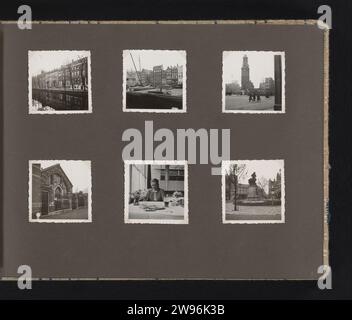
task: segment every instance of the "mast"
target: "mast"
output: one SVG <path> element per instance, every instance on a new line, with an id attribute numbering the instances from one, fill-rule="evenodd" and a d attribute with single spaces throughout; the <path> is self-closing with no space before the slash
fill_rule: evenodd
<path id="1" fill-rule="evenodd" d="M 129 52 L 134 66 L 136 72 L 140 85 L 142 85 L 142 83 L 137 70 L 133 57 L 131 53 L 132 52 Z"/>

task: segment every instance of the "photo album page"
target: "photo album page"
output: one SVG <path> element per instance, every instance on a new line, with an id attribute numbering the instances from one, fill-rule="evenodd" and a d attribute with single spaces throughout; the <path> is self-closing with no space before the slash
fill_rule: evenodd
<path id="1" fill-rule="evenodd" d="M 20 30 L 15 22 L 0 25 L 0 101 L 2 121 L 1 159 L 2 163 L 1 181 L 0 278 L 15 279 L 21 266 L 30 266 L 33 279 L 170 279 L 313 280 L 319 277 L 318 268 L 329 260 L 326 204 L 328 200 L 328 31 L 312 20 L 298 21 L 184 21 L 132 22 L 122 21 L 99 23 L 35 22 L 30 30 Z"/>

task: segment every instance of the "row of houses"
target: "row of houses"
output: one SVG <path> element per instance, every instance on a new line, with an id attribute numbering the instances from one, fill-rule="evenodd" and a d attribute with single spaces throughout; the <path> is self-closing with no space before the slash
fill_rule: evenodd
<path id="1" fill-rule="evenodd" d="M 270 95 L 274 95 L 275 93 L 275 82 L 273 78 L 271 77 L 267 77 L 260 83 L 259 88 L 260 89 L 266 93 L 264 94 Z"/>
<path id="2" fill-rule="evenodd" d="M 274 79 L 270 77 L 266 77 L 259 85 L 259 88 L 255 88 L 252 82 L 250 81 L 247 83 L 245 89 L 242 89 L 238 82 L 234 81 L 225 85 L 226 95 L 236 94 L 239 95 L 246 94 L 249 92 L 254 91 L 260 94 L 265 95 L 274 95 L 275 91 L 275 84 Z"/>
<path id="3" fill-rule="evenodd" d="M 83 57 L 72 62 L 50 71 L 45 72 L 43 71 L 39 74 L 32 77 L 32 89 L 60 90 L 75 90 L 88 91 L 88 57 Z"/>
<path id="4" fill-rule="evenodd" d="M 178 86 L 182 86 L 183 80 L 183 66 L 175 65 L 177 66 L 169 66 L 164 70 L 163 65 L 153 66 L 153 70 L 143 69 L 140 71 L 133 71 L 131 70 L 126 72 L 126 83 L 127 87 L 131 87 L 140 85 L 145 86 L 149 85 L 155 87 L 165 85 Z"/>

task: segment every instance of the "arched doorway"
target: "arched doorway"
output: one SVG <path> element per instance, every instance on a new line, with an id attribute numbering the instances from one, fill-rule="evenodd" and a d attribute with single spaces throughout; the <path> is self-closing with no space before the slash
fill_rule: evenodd
<path id="1" fill-rule="evenodd" d="M 60 210 L 61 210 L 62 206 L 62 200 L 63 192 L 61 188 L 61 187 L 58 186 L 55 190 L 54 194 L 55 210 L 55 211 Z"/>

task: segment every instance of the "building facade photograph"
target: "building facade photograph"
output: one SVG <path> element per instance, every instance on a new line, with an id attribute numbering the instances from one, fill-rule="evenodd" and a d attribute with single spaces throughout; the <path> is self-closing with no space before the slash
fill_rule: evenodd
<path id="1" fill-rule="evenodd" d="M 53 111 L 57 112 L 78 111 L 88 111 L 90 103 L 90 53 L 85 51 L 29 51 L 29 66 L 31 95 L 30 100 L 30 112 L 48 112 Z"/>
<path id="2" fill-rule="evenodd" d="M 186 63 L 186 52 L 179 50 L 123 50 L 123 56 L 124 78 L 123 105 L 124 111 L 159 111 L 170 112 L 184 111 L 185 107 L 185 99 L 186 89 L 185 85 Z"/>
<path id="3" fill-rule="evenodd" d="M 57 162 L 53 161 L 30 161 L 30 197 L 31 201 L 30 210 L 30 222 L 47 220 L 46 222 L 50 220 L 91 220 L 90 211 L 90 205 L 91 201 L 90 163 L 87 161 L 81 164 L 77 161 L 70 162 L 70 161 Z M 80 179 L 81 183 L 77 186 L 71 179 Z M 68 172 L 76 172 L 70 180 Z M 83 179 L 76 174 L 88 175 Z"/>

